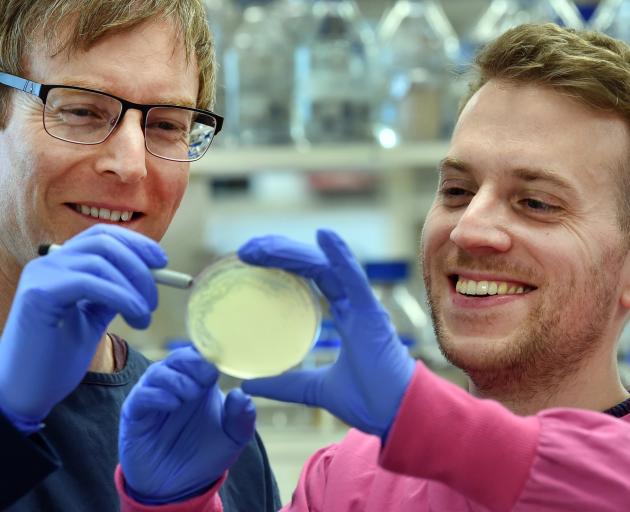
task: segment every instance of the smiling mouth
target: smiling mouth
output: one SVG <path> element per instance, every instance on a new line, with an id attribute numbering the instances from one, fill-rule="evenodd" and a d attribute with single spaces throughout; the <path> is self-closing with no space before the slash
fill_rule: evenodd
<path id="1" fill-rule="evenodd" d="M 145 215 L 139 212 L 124 210 L 112 210 L 105 208 L 99 208 L 91 206 L 73 203 L 66 203 L 66 206 L 87 217 L 107 221 L 121 223 L 121 224 L 128 223 L 132 220 L 136 220 Z"/>
<path id="2" fill-rule="evenodd" d="M 448 277 L 458 294 L 478 297 L 500 295 L 516 295 L 529 293 L 537 288 L 525 284 L 506 281 L 489 281 L 485 280 L 477 281 L 463 278 L 455 274 Z"/>

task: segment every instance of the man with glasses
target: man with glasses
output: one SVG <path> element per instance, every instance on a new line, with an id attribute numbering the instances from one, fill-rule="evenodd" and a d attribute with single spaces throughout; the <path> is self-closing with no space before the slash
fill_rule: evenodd
<path id="1" fill-rule="evenodd" d="M 157 305 L 157 289 L 150 269 L 164 267 L 168 260 L 158 244 L 178 207 L 187 185 L 190 162 L 202 158 L 222 125 L 222 118 L 208 110 L 213 98 L 214 66 L 212 44 L 201 0 L 3 0 L 0 15 L 0 198 L 3 209 L 0 231 L 0 320 L 3 326 L 0 344 L 0 437 L 3 466 L 0 481 L 0 509 L 12 511 L 117 511 L 119 500 L 113 481 L 117 453 L 120 404 L 150 363 L 106 328 L 118 313 L 134 328 L 146 328 Z M 209 400 L 205 419 L 216 425 L 207 453 L 189 454 L 189 462 L 207 476 L 198 483 L 145 501 L 152 504 L 195 497 L 216 483 L 224 510 L 276 510 L 279 496 L 262 443 L 254 432 L 255 412 L 249 398 L 239 391 L 223 396 L 217 386 L 217 370 L 208 364 L 196 388 Z M 171 363 L 174 370 L 201 363 L 197 355 L 185 351 Z M 59 250 L 37 258 L 40 244 L 61 244 Z M 137 467 L 148 454 L 138 454 Z"/>

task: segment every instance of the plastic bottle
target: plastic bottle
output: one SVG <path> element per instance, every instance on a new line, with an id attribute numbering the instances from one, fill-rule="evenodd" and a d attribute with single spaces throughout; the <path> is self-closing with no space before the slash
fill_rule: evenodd
<path id="1" fill-rule="evenodd" d="M 591 20 L 593 15 L 598 8 L 606 3 L 608 3 L 607 0 L 600 2 L 600 0 L 573 0 L 576 6 L 580 13 L 586 26 Z"/>
<path id="2" fill-rule="evenodd" d="M 392 147 L 399 144 L 447 136 L 451 124 L 452 110 L 447 108 L 447 101 L 452 101 L 452 95 L 447 94 L 454 78 L 455 64 L 459 51 L 459 40 L 440 3 L 435 0 L 399 0 L 383 15 L 377 30 L 379 45 L 379 85 L 381 102 L 375 127 L 377 140 L 383 147 Z"/>
<path id="3" fill-rule="evenodd" d="M 617 357 L 621 379 L 624 386 L 628 389 L 630 389 L 630 323 L 627 323 L 624 327 L 620 335 L 618 344 Z"/>
<path id="4" fill-rule="evenodd" d="M 292 92 L 292 48 L 288 37 L 278 19 L 272 15 L 267 8 L 268 0 L 253 0 L 247 2 L 243 12 L 242 21 L 234 33 L 231 43 L 225 52 L 224 61 L 226 84 L 226 126 L 231 140 L 241 145 L 260 145 L 287 144 L 290 140 L 290 99 Z"/>
<path id="5" fill-rule="evenodd" d="M 560 25 L 578 29 L 584 29 L 584 21 L 574 2 L 570 0 L 493 0 L 481 16 L 470 32 L 463 37 L 463 60 L 470 62 L 478 48 L 490 41 L 508 29 L 520 24 L 530 23 L 554 22 Z"/>
<path id="6" fill-rule="evenodd" d="M 307 369 L 313 369 L 331 364 L 337 359 L 341 345 L 341 339 L 333 321 L 329 316 L 324 316 L 321 321 L 318 339 L 302 362 L 302 368 Z"/>
<path id="7" fill-rule="evenodd" d="M 307 35 L 295 50 L 295 72 L 294 76 L 295 90 L 292 118 L 292 135 L 297 142 L 314 144 L 329 143 L 364 142 L 372 140 L 372 83 L 371 66 L 374 48 L 374 34 L 362 18 L 354 0 L 313 0 L 311 26 Z"/>
<path id="8" fill-rule="evenodd" d="M 274 0 L 271 6 L 271 15 L 280 20 L 291 42 L 293 48 L 297 47 L 304 39 L 308 34 L 308 32 L 312 26 L 312 0 Z"/>
<path id="9" fill-rule="evenodd" d="M 222 61 L 225 48 L 229 43 L 230 38 L 238 23 L 241 15 L 232 0 L 204 0 L 204 4 L 213 39 L 216 62 L 216 98 L 213 110 L 221 115 L 225 115 L 226 110 L 225 103 L 225 80 L 223 63 Z M 224 138 L 219 136 L 216 141 L 213 141 L 213 145 L 217 143 L 223 144 Z"/>
<path id="10" fill-rule="evenodd" d="M 630 1 L 624 0 L 604 0 L 598 6 L 592 16 L 590 23 L 590 28 L 597 31 L 603 32 L 611 36 L 625 41 L 630 43 Z"/>
<path id="11" fill-rule="evenodd" d="M 410 292 L 407 286 L 407 281 L 409 277 L 409 264 L 405 261 L 393 260 L 395 261 L 370 262 L 365 265 L 365 271 L 376 296 L 388 312 L 392 322 L 402 343 L 407 346 L 413 355 L 419 355 L 422 342 L 421 336 L 429 321 L 428 317 L 418 302 Z"/>

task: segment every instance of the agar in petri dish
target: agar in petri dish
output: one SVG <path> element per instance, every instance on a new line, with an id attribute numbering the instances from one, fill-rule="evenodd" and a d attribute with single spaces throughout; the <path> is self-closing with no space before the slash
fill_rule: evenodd
<path id="1" fill-rule="evenodd" d="M 209 266 L 196 279 L 188 302 L 187 313 L 187 326 L 190 337 L 201 354 L 216 365 L 223 373 L 239 378 L 253 378 L 278 374 L 298 364 L 312 347 L 318 335 L 321 317 L 320 303 L 312 285 L 305 279 L 283 270 L 250 265 L 243 262 L 235 255 L 230 255 Z"/>

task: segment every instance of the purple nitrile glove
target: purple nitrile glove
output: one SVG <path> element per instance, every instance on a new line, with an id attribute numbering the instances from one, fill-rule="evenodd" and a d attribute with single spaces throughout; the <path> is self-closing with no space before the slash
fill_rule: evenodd
<path id="1" fill-rule="evenodd" d="M 342 337 L 340 355 L 333 365 L 313 370 L 294 371 L 276 376 L 245 381 L 241 386 L 245 392 L 274 399 L 324 408 L 345 422 L 367 433 L 379 436 L 384 440 L 395 417 L 414 370 L 414 361 L 398 338 L 387 313 L 375 297 L 362 269 L 344 242 L 332 231 L 320 230 L 317 234 L 319 249 L 278 236 L 268 236 L 250 240 L 238 252 L 240 258 L 247 263 L 284 269 L 308 278 L 312 278 L 329 302 L 336 326 Z"/>
<path id="2" fill-rule="evenodd" d="M 133 328 L 146 328 L 158 303 L 157 287 L 149 269 L 166 266 L 167 260 L 165 254 L 156 242 L 140 234 L 118 226 L 100 224 L 92 227 L 67 241 L 59 250 L 29 262 L 23 269 L 0 343 L 0 410 L 18 429 L 27 434 L 34 432 L 53 407 L 70 393 L 79 384 L 86 372 L 107 327 L 116 314 L 120 313 Z"/>
<path id="3" fill-rule="evenodd" d="M 165 359 L 149 367 L 123 404 L 120 427 L 119 442 L 120 461 L 129 495 L 137 501 L 147 504 L 166 504 L 184 500 L 204 492 L 229 469 L 253 437 L 256 413 L 253 401 L 239 389 L 234 389 L 225 397 L 217 385 L 218 372 L 215 366 L 207 361 L 192 347 L 176 349 Z"/>

